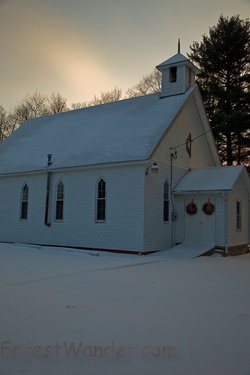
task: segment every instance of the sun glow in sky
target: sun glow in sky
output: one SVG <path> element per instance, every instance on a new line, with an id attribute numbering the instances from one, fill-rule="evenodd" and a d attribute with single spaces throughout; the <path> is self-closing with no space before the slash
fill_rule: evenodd
<path id="1" fill-rule="evenodd" d="M 0 105 L 9 110 L 24 98 L 26 93 L 32 93 L 36 90 L 44 94 L 59 93 L 67 98 L 68 104 L 87 101 L 102 91 L 110 90 L 117 86 L 125 90 L 135 84 L 145 75 L 152 72 L 155 66 L 170 57 L 177 52 L 177 39 L 181 38 L 181 52 L 186 55 L 193 41 L 201 41 L 202 35 L 209 33 L 209 27 L 216 25 L 220 14 L 230 17 L 237 14 L 243 19 L 250 17 L 250 0 L 154 0 L 0 0 L 0 43 L 1 47 L 0 70 Z"/>

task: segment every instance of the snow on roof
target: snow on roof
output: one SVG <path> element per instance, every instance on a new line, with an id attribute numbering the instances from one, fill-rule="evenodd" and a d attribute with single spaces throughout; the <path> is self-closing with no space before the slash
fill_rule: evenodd
<path id="1" fill-rule="evenodd" d="M 158 65 L 157 64 L 157 68 L 169 65 L 181 63 L 179 62 L 186 62 L 188 61 L 187 57 L 181 54 L 182 53 L 178 53 L 176 54 L 170 58 Z"/>
<path id="2" fill-rule="evenodd" d="M 242 165 L 237 166 L 225 166 L 195 169 L 188 171 L 187 173 L 176 186 L 174 189 L 174 193 L 177 194 L 189 193 L 198 192 L 228 192 L 232 191 L 236 181 L 243 172 L 247 176 L 246 168 Z M 247 187 L 249 191 L 249 178 L 245 179 L 247 182 Z"/>
<path id="3" fill-rule="evenodd" d="M 199 74 L 200 71 L 189 61 L 187 57 L 180 53 L 178 53 L 176 54 L 170 58 L 155 67 L 159 70 L 162 71 L 162 69 L 166 67 L 166 66 L 177 65 L 184 63 L 194 70 L 196 74 Z"/>
<path id="4" fill-rule="evenodd" d="M 0 174 L 26 172 L 43 170 L 47 163 L 47 154 L 52 153 L 52 168 L 76 167 L 121 162 L 147 160 L 154 150 L 162 136 L 186 101 L 193 92 L 196 86 L 192 86 L 185 94 L 161 99 L 159 94 L 154 94 L 115 102 L 33 119 L 27 121 L 0 145 Z"/>

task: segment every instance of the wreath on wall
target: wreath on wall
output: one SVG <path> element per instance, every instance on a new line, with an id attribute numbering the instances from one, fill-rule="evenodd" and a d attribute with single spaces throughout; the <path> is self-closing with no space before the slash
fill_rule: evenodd
<path id="1" fill-rule="evenodd" d="M 190 215 L 195 215 L 197 212 L 197 207 L 195 203 L 194 203 L 192 199 L 192 203 L 191 201 L 186 207 L 186 212 Z"/>
<path id="2" fill-rule="evenodd" d="M 214 211 L 214 207 L 215 208 L 213 204 L 209 202 L 211 201 L 208 198 L 208 202 L 203 204 L 202 209 L 203 212 L 207 215 L 212 215 Z"/>

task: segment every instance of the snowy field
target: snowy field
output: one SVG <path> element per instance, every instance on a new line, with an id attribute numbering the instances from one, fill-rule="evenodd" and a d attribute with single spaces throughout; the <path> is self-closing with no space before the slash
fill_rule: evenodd
<path id="1" fill-rule="evenodd" d="M 250 375 L 250 255 L 223 258 L 219 256 L 193 258 L 186 254 L 177 254 L 173 250 L 146 256 L 128 255 L 71 250 L 60 248 L 36 247 L 6 244 L 0 244 L 0 342 L 1 346 L 0 375 L 75 375 Z"/>

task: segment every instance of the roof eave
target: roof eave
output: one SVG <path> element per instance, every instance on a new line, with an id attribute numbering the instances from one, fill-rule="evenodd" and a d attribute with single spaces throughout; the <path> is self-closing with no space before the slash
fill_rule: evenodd
<path id="1" fill-rule="evenodd" d="M 184 64 L 186 65 L 195 72 L 196 75 L 200 74 L 200 70 L 193 64 L 187 59 L 185 59 L 175 62 L 170 62 L 166 61 L 156 66 L 156 70 L 157 69 L 162 72 L 162 70 L 175 66 L 179 66 Z"/>
<path id="2" fill-rule="evenodd" d="M 185 190 L 173 191 L 173 194 L 176 195 L 190 195 L 199 194 L 197 195 L 204 194 L 222 194 L 229 193 L 233 190 L 231 189 L 217 189 L 219 190 L 214 189 L 212 190 Z"/>
<path id="3" fill-rule="evenodd" d="M 149 157 L 149 159 L 134 160 L 119 162 L 106 163 L 100 164 L 102 163 L 95 164 L 85 165 L 62 167 L 53 167 L 53 163 L 51 166 L 46 166 L 42 168 L 38 169 L 20 171 L 16 171 L 4 173 L 0 173 L 0 178 L 3 177 L 10 176 L 8 177 L 15 176 L 23 175 L 40 174 L 50 172 L 64 172 L 68 171 L 87 170 L 105 168 L 124 167 L 128 166 L 141 165 L 145 165 L 153 161 Z"/>

